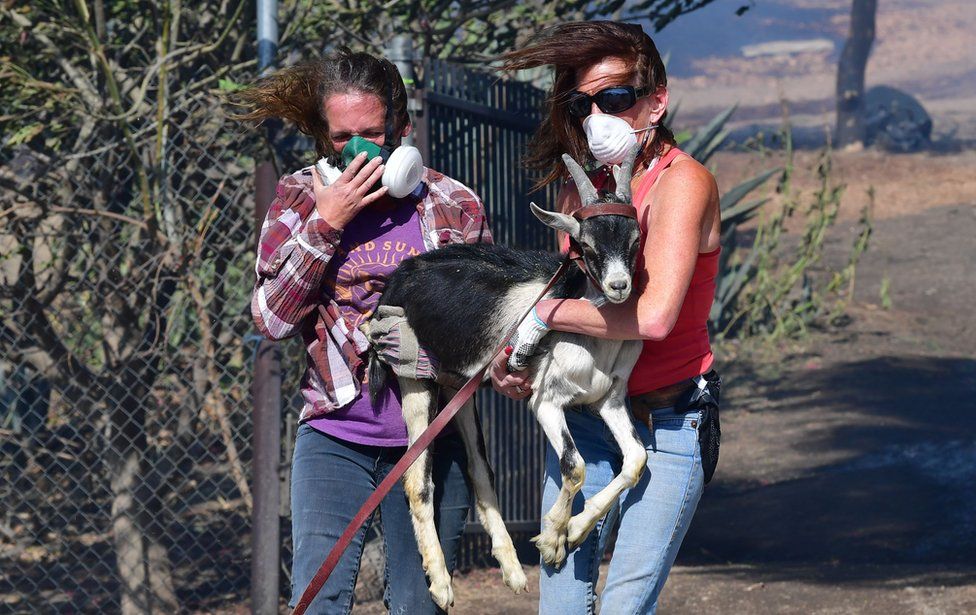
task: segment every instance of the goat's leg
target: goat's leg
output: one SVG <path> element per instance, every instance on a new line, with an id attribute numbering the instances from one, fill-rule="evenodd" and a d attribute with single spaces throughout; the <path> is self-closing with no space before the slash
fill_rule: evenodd
<path id="1" fill-rule="evenodd" d="M 568 541 L 570 550 L 581 544 L 596 524 L 608 511 L 623 491 L 636 485 L 645 469 L 647 460 L 647 452 L 634 427 L 624 399 L 626 380 L 618 378 L 608 393 L 598 404 L 597 410 L 609 428 L 623 455 L 621 472 L 602 490 L 587 500 L 582 511 L 570 519 L 568 527 Z"/>
<path id="2" fill-rule="evenodd" d="M 546 563 L 557 568 L 562 566 L 566 558 L 568 524 L 572 515 L 572 501 L 582 487 L 585 476 L 585 466 L 567 427 L 563 408 L 549 399 L 544 399 L 543 394 L 537 393 L 531 401 L 536 417 L 560 461 L 560 469 L 562 484 L 555 503 L 544 516 L 540 534 L 532 539 L 538 548 L 543 559 Z"/>
<path id="3" fill-rule="evenodd" d="M 404 488 L 407 497 L 415 534 L 424 569 L 430 581 L 429 591 L 437 605 L 446 610 L 453 604 L 453 593 L 451 580 L 437 534 L 434 519 L 432 467 L 430 450 L 425 450 L 406 471 L 403 478 Z M 428 427 L 435 398 L 431 386 L 412 379 L 398 378 L 402 396 L 402 410 L 411 446 Z"/>
<path id="4" fill-rule="evenodd" d="M 516 554 L 513 543 L 500 513 L 495 492 L 494 474 L 488 462 L 484 438 L 473 399 L 468 401 L 455 419 L 465 446 L 467 455 L 467 470 L 474 488 L 478 515 L 492 542 L 492 554 L 500 564 L 505 584 L 517 594 L 527 589 L 527 580 Z"/>

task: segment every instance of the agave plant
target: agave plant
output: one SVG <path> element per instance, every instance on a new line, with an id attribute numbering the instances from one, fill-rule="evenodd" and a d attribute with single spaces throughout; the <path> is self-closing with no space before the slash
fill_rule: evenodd
<path id="1" fill-rule="evenodd" d="M 826 236 L 836 221 L 844 186 L 835 184 L 831 175 L 832 159 L 829 146 L 821 151 L 812 173 L 819 186 L 808 196 L 797 190 L 791 181 L 796 170 L 791 130 L 787 119 L 782 132 L 784 166 L 765 171 L 735 186 L 719 197 L 723 223 L 722 248 L 715 298 L 710 314 L 710 326 L 716 335 L 762 336 L 769 340 L 802 334 L 814 320 L 826 318 L 826 322 L 834 322 L 852 298 L 856 264 L 867 247 L 872 230 L 870 204 L 863 212 L 846 266 L 830 275 L 817 270 L 823 256 Z M 679 135 L 679 141 L 687 152 L 706 163 L 728 135 L 724 127 L 733 111 L 732 106 L 695 133 Z M 776 175 L 777 206 L 756 228 L 756 235 L 745 258 L 738 257 L 736 235 L 741 224 L 754 217 L 769 199 L 745 199 L 748 195 Z M 798 213 L 800 217 L 793 220 L 793 226 L 803 225 L 803 229 L 791 242 L 780 242 L 786 232 L 786 221 Z M 835 298 L 831 307 L 828 297 Z"/>
<path id="2" fill-rule="evenodd" d="M 720 196 L 722 222 L 721 251 L 715 298 L 709 318 L 713 328 L 720 329 L 726 319 L 731 316 L 731 311 L 746 283 L 757 273 L 754 266 L 755 252 L 751 252 L 744 262 L 738 263 L 732 258 L 737 246 L 737 230 L 739 226 L 754 217 L 769 198 L 762 198 L 744 201 L 747 196 L 775 175 L 782 172 L 782 168 L 774 168 L 763 172 L 737 185 Z M 707 124 L 694 133 L 678 133 L 676 136 L 684 151 L 703 164 L 707 164 L 709 160 L 728 136 L 728 130 L 724 127 L 736 109 L 734 104 L 717 115 Z M 672 109 L 669 120 L 673 123 L 677 109 Z"/>

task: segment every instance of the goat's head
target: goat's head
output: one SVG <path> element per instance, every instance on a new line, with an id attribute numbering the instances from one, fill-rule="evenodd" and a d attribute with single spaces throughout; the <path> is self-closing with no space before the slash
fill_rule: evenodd
<path id="1" fill-rule="evenodd" d="M 635 146 L 614 173 L 617 187 L 614 194 L 600 194 L 576 161 L 566 153 L 563 160 L 576 184 L 582 206 L 571 215 L 545 211 L 534 204 L 530 205 L 533 212 L 544 224 L 568 234 L 575 249 L 579 250 L 588 275 L 611 303 L 620 303 L 628 299 L 633 287 L 632 281 L 640 242 L 640 233 L 635 210 L 632 209 L 631 182 L 633 167 L 639 147 Z"/>

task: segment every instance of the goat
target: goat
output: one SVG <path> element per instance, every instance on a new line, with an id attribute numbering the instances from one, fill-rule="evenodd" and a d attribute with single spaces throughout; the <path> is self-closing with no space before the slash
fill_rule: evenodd
<path id="1" fill-rule="evenodd" d="M 541 533 L 533 539 L 546 563 L 561 567 L 568 551 L 578 546 L 624 490 L 637 484 L 646 463 L 647 453 L 629 418 L 626 402 L 627 380 L 641 350 L 640 341 L 603 339 L 553 331 L 544 337 L 529 367 L 535 388 L 528 403 L 559 458 L 562 486 L 556 502 L 544 517 Z M 491 352 L 515 320 L 526 310 L 560 266 L 561 254 L 519 250 L 496 245 L 451 245 L 404 261 L 389 279 L 379 305 L 400 306 L 420 345 L 439 360 L 439 380 L 465 381 L 490 359 Z M 630 295 L 640 237 L 636 217 L 606 213 L 579 217 L 541 210 L 533 203 L 530 207 L 537 218 L 549 227 L 565 232 L 581 248 L 585 271 L 572 266 L 547 294 L 547 298 L 604 298 L 613 303 L 624 302 Z M 491 470 L 473 400 L 469 400 L 454 420 L 465 444 L 479 517 L 492 542 L 492 553 L 501 566 L 504 582 L 517 593 L 525 589 L 526 580 L 498 507 Z M 607 487 L 587 501 L 582 512 L 572 517 L 572 501 L 584 482 L 585 467 L 567 428 L 564 413 L 568 407 L 586 405 L 602 417 L 623 452 L 622 471 Z M 429 452 L 425 452 L 403 477 L 419 548 L 435 602 L 445 609 L 453 603 L 453 591 L 434 526 Z M 436 407 L 438 385 L 432 381 L 398 376 L 404 417 L 412 444 L 426 428 Z M 580 166 L 568 155 L 562 156 L 578 188 L 583 207 L 612 203 L 631 205 L 630 182 L 637 147 L 616 171 L 617 194 L 600 196 Z M 387 370 L 373 351 L 370 357 L 369 387 L 374 394 L 383 385 Z"/>

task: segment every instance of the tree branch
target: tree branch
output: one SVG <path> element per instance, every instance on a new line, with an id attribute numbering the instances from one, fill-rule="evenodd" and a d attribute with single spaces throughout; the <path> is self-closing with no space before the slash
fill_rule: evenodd
<path id="1" fill-rule="evenodd" d="M 71 62 L 65 56 L 61 47 L 54 43 L 40 28 L 36 28 L 32 22 L 26 17 L 5 7 L 0 7 L 1 11 L 17 25 L 23 28 L 31 30 L 33 36 L 39 41 L 54 55 L 56 63 L 68 77 L 92 111 L 102 106 L 102 101 L 95 86 L 83 76 Z"/>

